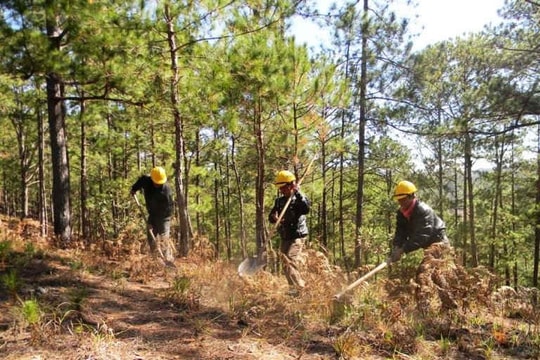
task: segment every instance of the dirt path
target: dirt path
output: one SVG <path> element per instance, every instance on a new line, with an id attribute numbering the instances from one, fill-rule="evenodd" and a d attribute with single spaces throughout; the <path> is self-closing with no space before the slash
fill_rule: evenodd
<path id="1" fill-rule="evenodd" d="M 151 267 L 128 265 L 130 274 L 116 264 L 95 264 L 93 269 L 78 269 L 84 265 L 69 254 L 69 257 L 56 256 L 31 261 L 20 275 L 25 285 L 21 291 L 23 295 L 33 294 L 40 304 L 47 304 L 46 317 L 37 329 L 11 326 L 17 318 L 11 310 L 18 305 L 4 293 L 0 298 L 0 357 L 7 359 L 83 359 L 87 360 L 110 359 L 283 359 L 330 359 L 335 358 L 330 344 L 326 344 L 320 339 L 296 341 L 295 335 L 285 334 L 269 339 L 256 331 L 266 326 L 248 316 L 237 316 L 223 302 L 243 294 L 235 294 L 234 287 L 244 287 L 240 279 L 233 279 L 238 283 L 225 285 L 225 289 L 217 289 L 212 283 L 192 285 L 187 292 L 185 283 L 190 281 L 188 277 L 179 274 L 189 272 L 189 267 L 178 261 L 179 269 L 175 272 L 165 272 L 158 267 Z M 277 326 L 288 326 L 276 321 Z M 230 292 L 226 296 L 217 292 Z"/>

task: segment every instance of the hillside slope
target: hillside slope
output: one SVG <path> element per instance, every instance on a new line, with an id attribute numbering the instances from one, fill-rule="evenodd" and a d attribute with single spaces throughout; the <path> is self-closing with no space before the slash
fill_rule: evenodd
<path id="1" fill-rule="evenodd" d="M 165 268 L 150 258 L 107 241 L 88 250 L 78 249 L 60 250 L 38 236 L 36 223 L 2 218 L 0 233 L 0 358 L 8 359 L 274 359 L 538 359 L 540 345 L 539 310 L 531 305 L 529 294 L 508 289 L 492 294 L 494 279 L 486 272 L 469 273 L 451 264 L 443 272 L 444 264 L 438 263 L 436 269 L 425 261 L 414 274 L 417 265 L 384 271 L 371 282 L 354 290 L 343 301 L 337 302 L 331 298 L 359 274 L 347 276 L 329 264 L 323 254 L 310 250 L 305 270 L 308 288 L 298 296 L 288 296 L 285 277 L 263 271 L 252 278 L 240 278 L 236 272 L 236 263 L 209 260 L 213 251 L 202 241 L 198 242 L 189 258 L 176 260 L 176 269 Z M 444 290 L 444 280 L 451 290 Z"/>

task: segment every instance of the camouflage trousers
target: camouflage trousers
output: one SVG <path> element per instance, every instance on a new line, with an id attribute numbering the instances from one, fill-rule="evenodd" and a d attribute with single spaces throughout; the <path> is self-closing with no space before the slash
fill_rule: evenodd
<path id="1" fill-rule="evenodd" d="M 287 279 L 289 285 L 299 288 L 303 288 L 305 286 L 305 282 L 302 278 L 300 271 L 300 267 L 302 263 L 303 257 L 302 250 L 303 252 L 304 242 L 305 238 L 298 238 L 291 241 L 282 241 L 280 249 L 283 261 L 284 272 Z"/>
<path id="2" fill-rule="evenodd" d="M 153 256 L 158 256 L 165 260 L 170 262 L 174 261 L 175 251 L 174 247 L 170 239 L 170 219 L 162 219 L 164 220 L 148 222 L 147 237 L 150 251 Z"/>

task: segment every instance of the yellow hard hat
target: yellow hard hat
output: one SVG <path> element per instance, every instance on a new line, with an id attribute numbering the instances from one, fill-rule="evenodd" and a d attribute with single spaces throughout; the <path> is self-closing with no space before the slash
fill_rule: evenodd
<path id="1" fill-rule="evenodd" d="M 410 195 L 415 193 L 417 190 L 416 186 L 411 182 L 407 181 L 403 181 L 399 182 L 395 189 L 393 197 L 396 200 L 402 199 Z"/>
<path id="2" fill-rule="evenodd" d="M 166 172 L 165 171 L 163 167 L 161 167 L 157 166 L 152 169 L 150 174 L 151 178 L 154 183 L 159 185 L 164 184 L 167 180 Z"/>
<path id="3" fill-rule="evenodd" d="M 276 178 L 274 184 L 275 186 L 280 187 L 287 184 L 294 182 L 296 179 L 295 175 L 291 172 L 286 170 L 282 170 L 277 173 Z"/>

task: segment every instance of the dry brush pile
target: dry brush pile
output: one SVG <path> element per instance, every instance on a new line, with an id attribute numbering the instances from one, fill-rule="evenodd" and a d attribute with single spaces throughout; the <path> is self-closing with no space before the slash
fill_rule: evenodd
<path id="1" fill-rule="evenodd" d="M 29 346 L 65 356 L 68 346 L 79 348 L 73 359 L 107 359 L 114 354 L 141 358 L 165 358 L 192 343 L 179 343 L 178 336 L 185 339 L 187 335 L 206 344 L 207 350 L 197 349 L 199 358 L 213 358 L 212 347 L 223 347 L 233 359 L 262 359 L 269 350 L 276 359 L 383 359 L 387 358 L 442 359 L 539 358 L 540 326 L 539 311 L 533 300 L 536 293 L 530 289 L 497 288 L 498 279 L 484 268 L 466 269 L 457 264 L 452 249 L 436 246 L 386 269 L 336 302 L 332 297 L 370 268 L 349 274 L 332 264 L 324 254 L 311 248 L 306 251 L 303 272 L 308 287 L 297 296 L 289 296 L 285 278 L 278 272 L 261 271 L 252 277 L 238 277 L 235 264 L 215 259 L 212 245 L 203 238 L 198 238 L 189 258 L 176 260 L 177 269 L 165 269 L 151 258 L 141 253 L 140 243 L 126 236 L 121 240 L 124 245 L 111 241 L 89 247 L 62 251 L 50 246 L 50 242 L 38 238 L 32 223 L 3 219 L 0 235 L 0 273 L 1 277 L 0 354 L 6 354 Z M 151 346 L 157 335 L 148 335 L 150 324 L 154 332 L 157 325 L 149 320 L 139 323 L 118 315 L 104 304 L 108 301 L 126 301 L 135 294 L 142 294 L 145 288 L 152 292 L 141 295 L 141 302 L 162 311 L 161 334 L 172 332 L 166 346 Z M 50 340 L 64 338 L 64 346 Z M 178 323 L 185 335 L 178 335 Z M 81 279 L 86 280 L 86 287 L 80 287 Z"/>

